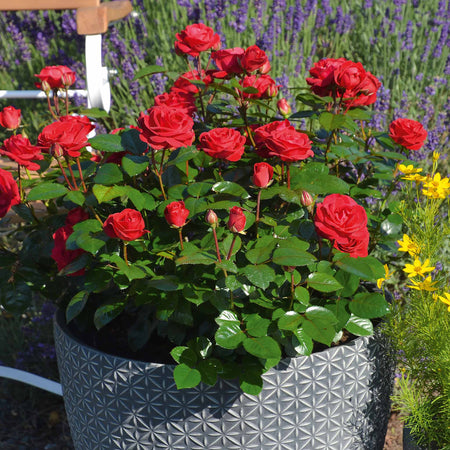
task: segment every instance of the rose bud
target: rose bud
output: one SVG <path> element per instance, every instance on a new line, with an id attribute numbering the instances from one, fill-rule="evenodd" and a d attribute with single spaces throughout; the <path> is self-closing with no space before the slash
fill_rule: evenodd
<path id="1" fill-rule="evenodd" d="M 309 192 L 305 191 L 302 191 L 301 200 L 301 204 L 306 207 L 308 207 L 314 204 L 314 200 Z"/>
<path id="2" fill-rule="evenodd" d="M 190 211 L 186 208 L 183 201 L 174 201 L 167 205 L 164 211 L 164 215 L 168 223 L 173 227 L 178 228 L 182 227 L 186 224 L 186 220 L 188 216 Z"/>
<path id="3" fill-rule="evenodd" d="M 259 70 L 260 73 L 263 74 L 268 74 L 266 73 L 270 72 L 271 68 L 270 62 L 267 60 L 264 64 Z"/>
<path id="4" fill-rule="evenodd" d="M 291 115 L 292 111 L 291 107 L 290 106 L 285 98 L 281 98 L 283 99 L 278 100 L 277 105 L 279 111 L 281 115 L 285 118 L 289 117 Z"/>
<path id="5" fill-rule="evenodd" d="M 287 272 L 291 273 L 295 270 L 296 266 L 282 266 L 282 269 Z"/>
<path id="6" fill-rule="evenodd" d="M 246 218 L 241 208 L 236 206 L 235 206 L 230 209 L 230 211 L 229 220 L 227 225 L 229 230 L 236 233 L 240 233 L 243 232 L 244 228 L 245 228 Z"/>
<path id="7" fill-rule="evenodd" d="M 110 238 L 117 238 L 126 241 L 132 241 L 141 237 L 146 232 L 145 227 L 144 219 L 139 211 L 127 208 L 118 213 L 111 214 L 106 220 L 103 226 L 104 231 Z"/>
<path id="8" fill-rule="evenodd" d="M 208 210 L 205 216 L 205 219 L 207 223 L 215 227 L 218 223 L 218 217 L 216 213 L 212 210 Z"/>
<path id="9" fill-rule="evenodd" d="M 64 155 L 64 152 L 60 144 L 56 143 L 52 143 L 49 149 L 49 154 L 55 157 L 56 158 L 60 157 Z"/>
<path id="10" fill-rule="evenodd" d="M 273 175 L 273 167 L 269 164 L 265 162 L 255 163 L 254 166 L 253 182 L 256 187 L 264 188 L 270 185 L 272 181 Z"/>
<path id="11" fill-rule="evenodd" d="M 17 109 L 12 106 L 6 106 L 0 113 L 0 125 L 5 128 L 12 130 L 16 129 L 20 126 L 21 120 L 21 110 Z"/>

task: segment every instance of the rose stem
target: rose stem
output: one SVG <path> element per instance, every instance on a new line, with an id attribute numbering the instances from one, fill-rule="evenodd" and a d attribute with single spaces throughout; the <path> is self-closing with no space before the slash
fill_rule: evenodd
<path id="1" fill-rule="evenodd" d="M 287 186 L 289 190 L 290 188 L 290 164 L 287 164 Z"/>
<path id="2" fill-rule="evenodd" d="M 186 175 L 189 180 L 189 162 L 188 160 L 185 162 L 186 166 Z"/>
<path id="3" fill-rule="evenodd" d="M 261 194 L 261 190 L 259 190 L 257 197 L 257 206 L 255 224 L 255 229 L 257 240 L 258 238 L 258 228 L 260 217 L 260 208 Z"/>
<path id="4" fill-rule="evenodd" d="M 66 115 L 69 115 L 69 102 L 68 89 L 69 88 L 65 87 L 65 103 Z"/>
<path id="5" fill-rule="evenodd" d="M 21 177 L 20 164 L 18 164 L 18 172 L 19 190 L 20 200 L 23 201 L 23 192 L 22 181 Z"/>
<path id="6" fill-rule="evenodd" d="M 159 182 L 161 190 L 161 191 L 163 195 L 164 200 L 167 200 L 166 194 L 164 188 L 162 181 L 162 178 L 159 172 L 155 172 L 157 173 L 157 175 Z"/>
<path id="7" fill-rule="evenodd" d="M 293 310 L 292 309 L 294 298 L 294 274 L 295 273 L 291 272 L 291 301 L 289 306 L 289 310 Z"/>
<path id="8" fill-rule="evenodd" d="M 213 234 L 215 242 L 216 254 L 217 254 L 218 262 L 220 263 L 222 262 L 220 253 L 219 248 L 218 240 L 216 230 L 217 229 L 213 228 Z M 226 275 L 226 272 L 225 273 Z"/>
<path id="9" fill-rule="evenodd" d="M 179 237 L 181 250 L 184 250 L 183 242 L 182 233 L 182 227 L 181 227 L 178 229 L 179 233 Z"/>
<path id="10" fill-rule="evenodd" d="M 75 190 L 74 188 L 69 181 L 69 180 L 65 171 L 65 170 L 62 165 L 58 157 L 55 156 L 55 158 L 61 170 L 66 182 L 71 190 Z"/>
<path id="11" fill-rule="evenodd" d="M 226 260 L 228 260 L 230 259 L 232 254 L 233 248 L 234 247 L 237 236 L 235 233 L 233 236 L 233 238 L 228 254 L 226 258 Z"/>
<path id="12" fill-rule="evenodd" d="M 159 174 L 162 175 L 163 171 L 163 166 L 164 162 L 165 154 L 166 149 L 163 149 L 162 158 L 161 156 L 161 161 L 160 165 Z"/>
<path id="13" fill-rule="evenodd" d="M 77 157 L 76 160 L 81 181 L 84 193 L 88 192 L 87 191 L 86 184 L 85 186 L 84 180 L 80 163 L 79 157 Z"/>
<path id="14" fill-rule="evenodd" d="M 129 266 L 127 255 L 127 243 L 128 242 L 124 241 L 123 246 L 123 252 L 124 260 L 127 266 Z"/>
<path id="15" fill-rule="evenodd" d="M 46 92 L 48 107 L 49 111 L 54 119 L 57 120 L 58 120 L 58 118 L 55 114 L 52 107 L 50 97 L 48 92 Z"/>
<path id="16" fill-rule="evenodd" d="M 64 157 L 66 158 L 66 161 L 69 171 L 70 172 L 74 187 L 75 187 L 75 190 L 78 190 L 78 185 L 77 185 L 75 177 L 71 166 L 69 162 L 68 157 Z"/>
<path id="17" fill-rule="evenodd" d="M 57 89 L 54 89 L 53 92 L 53 98 L 55 109 L 57 115 L 60 116 L 59 103 L 59 101 L 57 93 Z"/>

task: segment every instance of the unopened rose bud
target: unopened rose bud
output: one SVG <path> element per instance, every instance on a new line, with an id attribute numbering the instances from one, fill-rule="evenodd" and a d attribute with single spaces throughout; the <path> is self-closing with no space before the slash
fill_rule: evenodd
<path id="1" fill-rule="evenodd" d="M 281 98 L 283 99 L 278 100 L 277 105 L 279 111 L 281 115 L 285 118 L 289 117 L 291 115 L 292 111 L 291 107 L 290 106 L 285 98 Z"/>
<path id="2" fill-rule="evenodd" d="M 51 145 L 48 153 L 56 158 L 60 157 L 64 155 L 64 152 L 62 148 L 58 143 L 55 143 Z"/>
<path id="3" fill-rule="evenodd" d="M 312 211 L 314 207 L 314 200 L 310 193 L 306 191 L 302 191 L 301 200 L 301 204 L 307 208 L 309 212 L 313 212 Z"/>
<path id="4" fill-rule="evenodd" d="M 218 217 L 216 213 L 212 210 L 208 210 L 205 216 L 205 218 L 206 222 L 214 227 L 218 224 Z"/>
<path id="5" fill-rule="evenodd" d="M 273 176 L 273 167 L 267 163 L 262 162 L 260 163 L 255 163 L 254 166 L 253 181 L 254 185 L 261 188 L 265 188 L 271 184 Z"/>
<path id="6" fill-rule="evenodd" d="M 278 95 L 278 87 L 276 84 L 272 84 L 268 86 L 266 93 L 268 97 L 274 97 Z"/>
<path id="7" fill-rule="evenodd" d="M 229 230 L 235 233 L 239 233 L 243 231 L 245 227 L 246 222 L 246 218 L 241 208 L 236 206 L 235 206 L 230 209 L 230 213 L 229 220 L 227 225 Z"/>
<path id="8" fill-rule="evenodd" d="M 264 64 L 259 70 L 261 74 L 266 74 L 271 70 L 271 66 L 269 61 L 267 60 Z"/>
<path id="9" fill-rule="evenodd" d="M 50 93 L 51 89 L 50 85 L 47 81 L 43 80 L 41 84 L 41 88 L 46 94 Z"/>
<path id="10" fill-rule="evenodd" d="M 282 266 L 283 270 L 290 273 L 294 271 L 296 267 L 297 266 Z"/>

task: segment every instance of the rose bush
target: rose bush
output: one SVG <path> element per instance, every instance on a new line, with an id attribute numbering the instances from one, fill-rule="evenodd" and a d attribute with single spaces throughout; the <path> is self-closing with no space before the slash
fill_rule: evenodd
<path id="1" fill-rule="evenodd" d="M 14 214 L 19 225 L 9 233 L 16 246 L 0 248 L 0 304 L 10 311 L 23 311 L 34 294 L 55 298 L 65 312 L 69 325 L 94 337 L 104 333 L 108 351 L 124 348 L 127 341 L 131 357 L 141 350 L 151 358 L 156 346 L 166 355 L 162 362 L 176 361 L 175 380 L 180 388 L 216 382 L 217 378 L 239 378 L 242 389 L 256 395 L 261 389 L 261 375 L 284 357 L 303 355 L 373 331 L 372 319 L 385 315 L 389 308 L 381 292 L 366 287 L 385 275 L 383 263 L 372 254 L 394 246 L 401 228 L 389 197 L 394 185 L 390 182 L 399 162 L 408 158 L 404 148 L 396 148 L 398 134 L 375 133 L 367 126 L 380 82 L 359 63 L 342 58 L 321 60 L 312 67 L 307 81 L 312 91 L 297 94 L 295 109 L 279 96 L 279 86 L 272 80 L 268 58 L 259 47 L 219 49 L 220 39 L 210 27 L 196 23 L 178 33 L 173 47 L 187 62 L 187 71 L 178 76 L 170 72 L 174 85 L 136 118 L 124 116 L 124 127 L 91 137 L 97 110 L 86 110 L 79 116 L 68 115 L 68 99 L 57 97 L 57 90 L 66 88 L 71 70 L 48 68 L 40 73 L 43 89 L 53 85 L 54 102 L 49 102 L 51 112 L 34 148 L 15 130 L 5 131 L 1 155 L 14 161 L 12 172 L 0 170 L 0 214 L 5 225 Z M 136 79 L 162 70 L 154 66 L 136 73 Z M 36 170 L 36 177 L 25 174 L 31 163 Z M 422 140 L 420 132 L 408 142 Z"/>

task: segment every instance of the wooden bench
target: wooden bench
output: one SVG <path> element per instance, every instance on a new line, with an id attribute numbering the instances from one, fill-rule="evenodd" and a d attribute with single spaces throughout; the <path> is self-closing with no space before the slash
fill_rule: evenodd
<path id="1" fill-rule="evenodd" d="M 86 76 L 86 90 L 69 90 L 68 95 L 72 96 L 76 94 L 87 97 L 87 106 L 102 108 L 109 112 L 111 100 L 107 68 L 102 66 L 102 36 L 107 30 L 109 23 L 125 17 L 132 11 L 130 0 L 119 0 L 103 3 L 98 0 L 19 0 L 15 2 L 10 0 L 0 0 L 0 11 L 39 10 L 49 10 L 76 9 L 77 33 L 85 36 Z M 0 98 L 46 98 L 45 93 L 38 90 L 25 90 L 21 91 L 7 90 L 0 90 Z"/>

